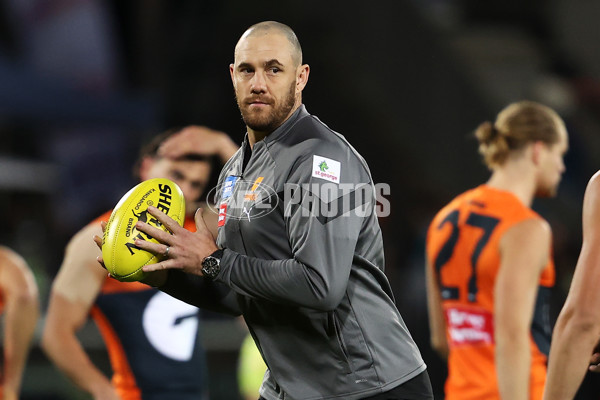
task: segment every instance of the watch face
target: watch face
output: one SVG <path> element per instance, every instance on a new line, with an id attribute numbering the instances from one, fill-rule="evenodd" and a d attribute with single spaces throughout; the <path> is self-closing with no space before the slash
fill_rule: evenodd
<path id="1" fill-rule="evenodd" d="M 202 265 L 202 270 L 203 274 L 209 277 L 213 278 L 217 276 L 220 270 L 220 265 L 219 261 L 221 261 L 215 257 L 209 256 L 203 260 Z"/>

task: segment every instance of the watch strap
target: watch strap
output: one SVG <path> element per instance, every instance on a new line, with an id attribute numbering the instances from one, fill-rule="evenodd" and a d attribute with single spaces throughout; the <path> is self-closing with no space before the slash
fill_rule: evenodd
<path id="1" fill-rule="evenodd" d="M 214 257 L 215 258 L 221 259 L 222 258 L 224 253 L 224 249 L 217 249 L 217 250 L 213 252 L 210 256 Z"/>

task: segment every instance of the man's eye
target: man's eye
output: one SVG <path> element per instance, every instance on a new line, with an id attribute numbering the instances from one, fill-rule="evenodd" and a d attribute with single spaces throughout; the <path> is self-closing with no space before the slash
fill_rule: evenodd
<path id="1" fill-rule="evenodd" d="M 277 73 L 280 72 L 280 69 L 276 67 L 272 67 L 271 69 L 270 67 L 270 71 L 273 73 Z"/>
<path id="2" fill-rule="evenodd" d="M 172 180 L 177 181 L 178 181 L 184 178 L 184 176 L 181 172 L 177 171 L 171 171 L 170 176 Z"/>
<path id="3" fill-rule="evenodd" d="M 191 185 L 194 189 L 199 190 L 203 190 L 206 184 L 198 182 L 193 182 Z"/>

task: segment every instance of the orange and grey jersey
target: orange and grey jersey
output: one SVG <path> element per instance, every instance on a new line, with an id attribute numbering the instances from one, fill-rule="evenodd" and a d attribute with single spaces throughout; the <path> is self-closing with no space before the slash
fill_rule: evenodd
<path id="1" fill-rule="evenodd" d="M 139 282 L 121 282 L 107 277 L 91 311 L 91 316 L 97 325 L 105 342 L 113 371 L 112 383 L 123 400 L 170 400 L 174 399 L 193 400 L 203 399 L 206 388 L 203 377 L 206 373 L 204 353 L 198 334 L 200 320 L 199 309 Z M 195 228 L 194 222 L 188 221 L 185 228 Z M 96 220 L 108 220 L 109 213 Z"/>
<path id="2" fill-rule="evenodd" d="M 360 399 L 390 390 L 423 372 L 426 366 L 396 306 L 390 285 L 384 273 L 384 259 L 382 235 L 377 219 L 375 186 L 366 163 L 344 137 L 330 129 L 301 106 L 287 121 L 251 148 L 246 138 L 239 150 L 224 167 L 220 176 L 217 203 L 219 207 L 219 228 L 217 244 L 224 249 L 220 272 L 212 283 L 204 279 L 171 272 L 164 290 L 202 307 L 216 307 L 215 302 L 225 311 L 242 313 L 268 368 L 260 393 L 266 400 L 287 399 Z"/>
<path id="3" fill-rule="evenodd" d="M 449 344 L 448 377 L 446 384 L 446 400 L 499 399 L 495 362 L 494 317 L 494 289 L 500 265 L 500 241 L 506 231 L 524 220 L 541 217 L 511 193 L 482 185 L 458 196 L 437 214 L 430 225 L 427 238 L 427 257 L 433 275 L 437 279 L 446 319 L 446 331 Z M 550 253 L 548 263 L 542 271 L 539 281 L 538 295 L 531 326 L 530 345 L 531 351 L 530 386 L 530 400 L 541 400 L 546 374 L 546 362 L 550 344 L 551 328 L 549 320 L 549 295 L 555 279 L 554 266 Z"/>

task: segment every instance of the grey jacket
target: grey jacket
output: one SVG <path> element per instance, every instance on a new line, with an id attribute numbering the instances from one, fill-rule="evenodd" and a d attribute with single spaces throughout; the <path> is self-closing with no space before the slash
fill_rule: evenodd
<path id="1" fill-rule="evenodd" d="M 309 114 L 303 105 L 280 127 L 250 149 L 247 140 L 221 171 L 218 190 L 219 220 L 218 246 L 224 248 L 220 272 L 214 281 L 171 272 L 168 283 L 162 290 L 198 306 L 233 314 L 242 314 L 268 367 L 260 394 L 268 400 L 285 399 L 359 399 L 389 390 L 421 373 L 426 367 L 414 342 L 394 303 L 392 291 L 383 270 L 384 260 L 382 237 L 375 212 L 375 196 L 373 182 L 366 162 L 343 137 Z"/>

